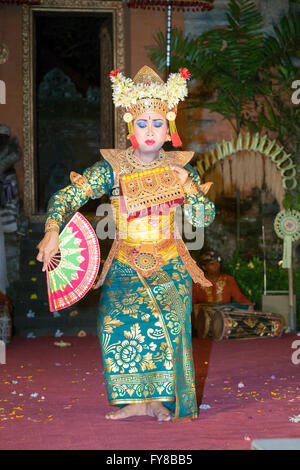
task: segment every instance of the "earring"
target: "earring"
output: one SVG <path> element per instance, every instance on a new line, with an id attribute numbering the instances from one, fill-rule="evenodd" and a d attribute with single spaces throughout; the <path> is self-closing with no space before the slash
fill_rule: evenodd
<path id="1" fill-rule="evenodd" d="M 168 142 L 166 141 L 171 141 L 171 136 L 168 134 L 167 133 L 165 141 Z"/>
<path id="2" fill-rule="evenodd" d="M 127 137 L 131 142 L 132 145 L 135 150 L 139 145 L 137 141 L 135 134 L 134 136 L 133 123 L 133 116 L 130 114 L 132 113 L 125 113 L 123 117 L 124 121 L 127 123 L 128 127 L 129 134 Z"/>
<path id="3" fill-rule="evenodd" d="M 167 113 L 166 118 L 167 118 L 169 122 L 169 126 L 173 147 L 180 147 L 183 145 L 182 144 L 181 140 L 177 131 L 176 125 L 175 123 L 176 113 L 172 111 L 171 111 Z"/>

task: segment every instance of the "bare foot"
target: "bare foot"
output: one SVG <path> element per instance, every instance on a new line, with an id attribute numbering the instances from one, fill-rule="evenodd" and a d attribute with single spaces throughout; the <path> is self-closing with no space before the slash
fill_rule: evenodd
<path id="1" fill-rule="evenodd" d="M 152 402 L 148 404 L 147 405 L 147 414 L 150 416 L 155 417 L 160 421 L 168 421 L 172 419 L 173 415 L 173 413 L 169 410 L 160 402 Z"/>
<path id="2" fill-rule="evenodd" d="M 152 417 L 156 417 L 160 421 L 168 421 L 172 419 L 173 415 L 161 402 L 152 402 L 150 403 L 132 404 L 111 412 L 105 415 L 105 419 L 122 419 L 134 416 L 138 416 L 147 415 Z"/>
<path id="3" fill-rule="evenodd" d="M 132 416 L 136 416 L 147 415 L 147 407 L 146 403 L 142 403 L 140 404 L 132 404 L 111 412 L 106 415 L 105 416 L 106 419 L 122 419 L 127 418 Z"/>

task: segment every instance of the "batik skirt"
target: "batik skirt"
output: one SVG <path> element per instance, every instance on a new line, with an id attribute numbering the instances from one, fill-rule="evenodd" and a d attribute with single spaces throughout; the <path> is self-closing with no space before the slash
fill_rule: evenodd
<path id="1" fill-rule="evenodd" d="M 159 400 L 174 413 L 174 421 L 197 417 L 197 408 L 191 336 L 191 298 L 192 280 L 180 258 L 174 258 L 166 265 L 149 277 L 143 277 L 130 267 L 114 259 L 102 287 L 98 316 L 98 331 L 102 352 L 105 380 L 108 398 L 110 405 L 123 406 L 135 403 L 145 403 Z"/>

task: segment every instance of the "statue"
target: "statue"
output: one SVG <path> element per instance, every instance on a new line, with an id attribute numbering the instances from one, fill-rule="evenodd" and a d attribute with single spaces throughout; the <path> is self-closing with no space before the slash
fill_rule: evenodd
<path id="1" fill-rule="evenodd" d="M 16 232 L 18 228 L 19 210 L 19 198 L 16 173 L 13 166 L 15 162 L 19 160 L 20 156 L 20 149 L 16 138 L 10 136 L 10 132 L 8 127 L 0 124 L 0 217 L 2 221 L 2 225 L 4 233 Z"/>

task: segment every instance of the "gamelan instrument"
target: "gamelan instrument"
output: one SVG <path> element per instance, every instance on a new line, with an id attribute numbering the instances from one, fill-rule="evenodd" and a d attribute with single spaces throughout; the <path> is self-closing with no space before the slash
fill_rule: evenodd
<path id="1" fill-rule="evenodd" d="M 193 306 L 193 315 L 192 319 L 198 338 L 211 338 L 216 340 L 229 339 L 248 339 L 253 338 L 276 337 L 280 337 L 286 328 L 284 317 L 278 314 L 255 311 L 250 311 L 236 308 L 227 304 L 208 304 L 202 303 Z"/>
<path id="2" fill-rule="evenodd" d="M 278 337 L 282 335 L 285 326 L 283 317 L 277 314 L 260 312 L 250 312 L 238 310 L 234 310 L 230 311 L 225 309 L 215 310 L 212 316 L 211 323 L 212 321 L 211 329 L 213 338 L 217 340 L 228 339 L 245 339 L 271 337 Z"/>

